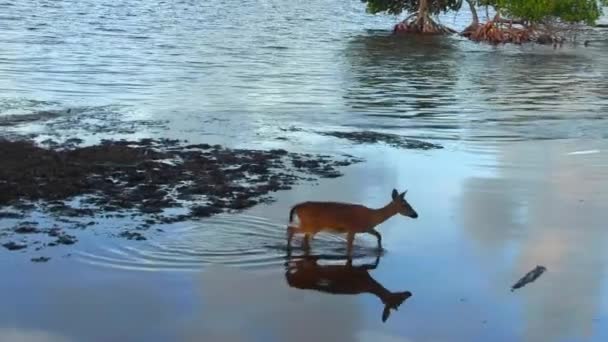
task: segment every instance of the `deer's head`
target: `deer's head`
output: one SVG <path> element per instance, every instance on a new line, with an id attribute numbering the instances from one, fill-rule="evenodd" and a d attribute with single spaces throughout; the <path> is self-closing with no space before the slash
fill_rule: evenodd
<path id="1" fill-rule="evenodd" d="M 398 213 L 402 215 L 407 216 L 413 218 L 417 218 L 418 214 L 407 201 L 404 197 L 407 192 L 407 190 L 400 194 L 398 192 L 396 189 L 393 189 L 392 194 L 391 194 L 394 205 L 396 205 Z"/>

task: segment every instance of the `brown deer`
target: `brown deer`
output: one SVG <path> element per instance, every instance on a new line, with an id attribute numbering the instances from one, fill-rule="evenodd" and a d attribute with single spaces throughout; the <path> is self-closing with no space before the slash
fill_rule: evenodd
<path id="1" fill-rule="evenodd" d="M 372 294 L 379 298 L 384 305 L 382 316 L 382 322 L 386 322 L 391 313 L 391 309 L 398 310 L 398 307 L 407 299 L 413 295 L 409 291 L 399 292 L 391 292 L 371 277 L 369 271 L 375 269 L 379 262 L 379 256 L 377 256 L 375 263 L 371 265 L 352 266 L 352 258 L 349 257 L 346 265 L 320 265 L 316 262 L 321 258 L 318 256 L 307 256 L 288 258 L 285 275 L 287 282 L 291 287 L 305 290 L 313 290 L 333 294 L 348 294 L 353 295 L 367 293 Z"/>
<path id="2" fill-rule="evenodd" d="M 291 241 L 295 233 L 304 234 L 303 247 L 309 249 L 309 240 L 320 231 L 328 231 L 347 234 L 347 254 L 351 254 L 355 233 L 368 233 L 375 236 L 378 242 L 378 248 L 382 250 L 382 237 L 375 227 L 398 213 L 413 218 L 417 218 L 418 214 L 404 198 L 407 190 L 400 194 L 393 188 L 391 201 L 382 208 L 373 209 L 358 204 L 331 202 L 305 202 L 297 204 L 291 209 L 289 216 L 290 222 L 287 229 L 287 248 L 291 249 Z M 294 222 L 294 213 L 299 220 L 299 225 Z"/>

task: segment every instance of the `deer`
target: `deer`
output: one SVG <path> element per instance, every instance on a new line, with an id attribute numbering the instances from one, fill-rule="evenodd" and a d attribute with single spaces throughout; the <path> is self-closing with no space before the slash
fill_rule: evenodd
<path id="1" fill-rule="evenodd" d="M 290 287 L 304 290 L 313 290 L 330 294 L 347 295 L 354 295 L 367 293 L 372 294 L 379 298 L 384 305 L 382 313 L 382 322 L 386 322 L 390 315 L 391 309 L 398 310 L 399 306 L 407 299 L 413 295 L 410 291 L 398 292 L 391 292 L 370 276 L 369 271 L 375 269 L 378 265 L 380 256 L 378 255 L 374 264 L 368 265 L 353 266 L 351 257 L 348 258 L 346 265 L 318 265 L 319 256 L 314 256 L 306 255 L 297 259 L 288 257 L 288 261 L 285 263 L 286 269 L 285 275 L 287 282 Z"/>
<path id="2" fill-rule="evenodd" d="M 314 238 L 314 235 L 322 231 L 327 231 L 337 233 L 347 233 L 347 254 L 351 256 L 355 233 L 367 233 L 377 237 L 377 248 L 382 251 L 382 237 L 375 227 L 397 214 L 416 219 L 419 215 L 405 199 L 406 190 L 400 194 L 393 188 L 391 195 L 391 201 L 381 208 L 373 209 L 360 204 L 333 202 L 317 202 L 311 201 L 298 203 L 291 208 L 289 215 L 289 223 L 287 229 L 287 249 L 291 250 L 291 242 L 295 233 L 304 234 L 303 246 L 306 250 L 310 249 L 310 239 Z M 294 216 L 298 217 L 299 223 L 294 223 Z"/>

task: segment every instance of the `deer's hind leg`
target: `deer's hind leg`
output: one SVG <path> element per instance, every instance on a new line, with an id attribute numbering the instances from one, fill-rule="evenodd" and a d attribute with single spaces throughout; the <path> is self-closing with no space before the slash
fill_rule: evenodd
<path id="1" fill-rule="evenodd" d="M 304 233 L 304 237 L 302 243 L 302 245 L 303 249 L 308 250 L 310 249 L 310 234 L 306 233 Z"/>
<path id="2" fill-rule="evenodd" d="M 295 233 L 298 232 L 299 228 L 290 226 L 288 226 L 287 229 L 287 249 L 290 250 L 291 248 L 291 242 Z"/>
<path id="3" fill-rule="evenodd" d="M 294 234 L 304 234 L 303 243 L 302 247 L 307 250 L 310 248 L 310 240 L 313 235 L 314 237 L 314 234 L 310 232 L 304 230 L 300 227 L 288 226 L 287 229 L 287 248 L 290 249 L 291 247 L 291 243 Z"/>
<path id="4" fill-rule="evenodd" d="M 310 250 L 310 242 L 314 237 L 315 233 L 313 232 L 306 232 L 304 236 L 303 243 L 303 248 L 307 250 Z"/>

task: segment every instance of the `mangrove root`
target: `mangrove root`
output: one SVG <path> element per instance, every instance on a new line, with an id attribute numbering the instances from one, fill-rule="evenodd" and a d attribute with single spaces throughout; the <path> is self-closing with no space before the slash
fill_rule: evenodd
<path id="1" fill-rule="evenodd" d="M 565 39 L 553 33 L 549 30 L 537 27 L 520 25 L 514 26 L 514 22 L 509 21 L 502 19 L 495 19 L 482 24 L 469 26 L 460 34 L 473 41 L 480 42 L 487 42 L 493 44 L 504 44 L 509 43 L 520 44 L 530 42 L 535 42 L 541 44 L 552 44 L 555 46 L 563 44 Z"/>
<path id="2" fill-rule="evenodd" d="M 450 28 L 437 23 L 427 14 L 423 14 L 415 13 L 401 22 L 395 25 L 393 32 L 395 34 L 411 33 L 422 34 L 449 34 L 457 32 Z"/>
<path id="3" fill-rule="evenodd" d="M 531 41 L 531 37 L 529 29 L 503 25 L 502 23 L 492 21 L 487 22 L 487 23 L 474 26 L 470 26 L 462 32 L 462 35 L 474 41 L 481 41 L 495 44 L 512 43 L 519 44 Z"/>

